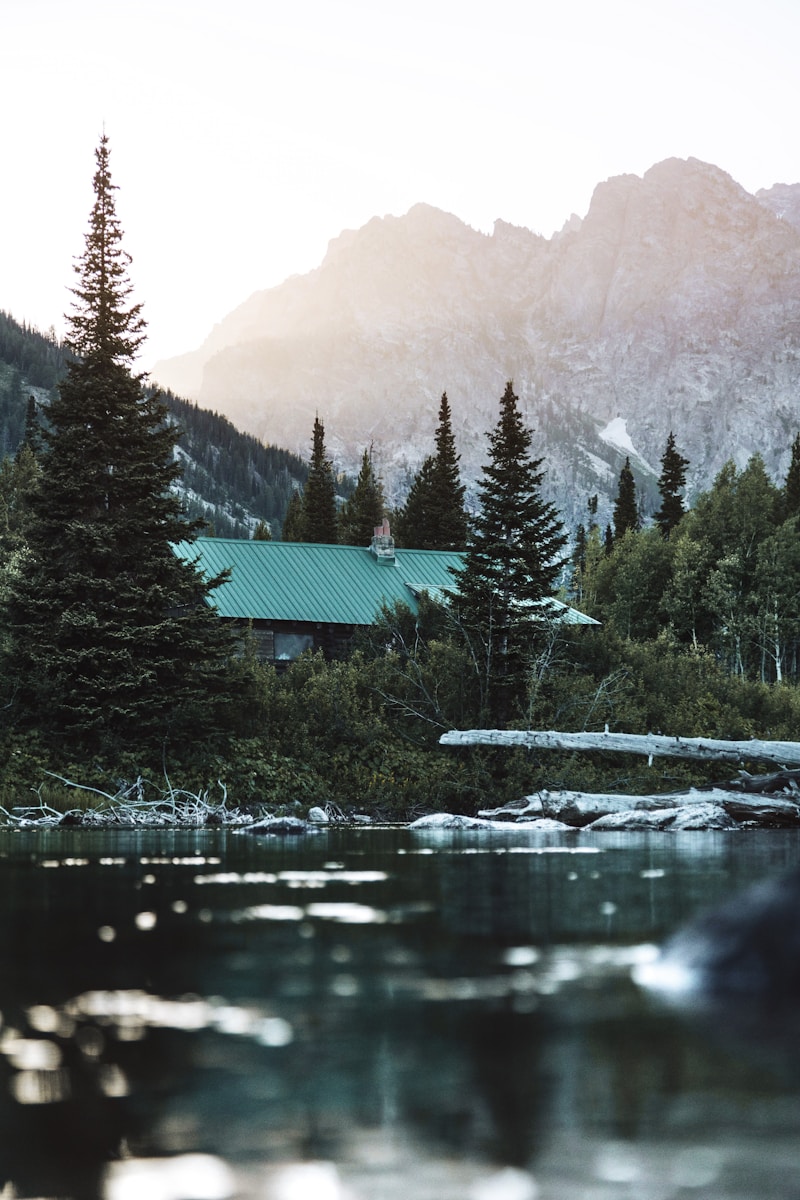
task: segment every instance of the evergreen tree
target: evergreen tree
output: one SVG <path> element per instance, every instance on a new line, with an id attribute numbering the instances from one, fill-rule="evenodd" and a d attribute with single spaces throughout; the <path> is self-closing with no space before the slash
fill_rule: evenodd
<path id="1" fill-rule="evenodd" d="M 686 469 L 689 464 L 688 460 L 681 455 L 676 448 L 674 434 L 670 432 L 665 450 L 661 460 L 661 473 L 658 483 L 658 488 L 662 501 L 661 506 L 653 517 L 664 538 L 668 538 L 681 521 L 685 511 L 682 495 L 686 480 Z"/>
<path id="2" fill-rule="evenodd" d="M 285 542 L 302 542 L 304 538 L 303 504 L 302 495 L 299 490 L 292 490 L 281 530 L 281 540 Z"/>
<path id="3" fill-rule="evenodd" d="M 30 395 L 27 403 L 24 436 L 22 445 L 26 445 L 35 456 L 41 449 L 41 429 L 39 421 L 35 397 Z"/>
<path id="4" fill-rule="evenodd" d="M 573 595 L 580 601 L 582 593 L 582 579 L 586 565 L 587 531 L 581 522 L 577 527 L 575 537 L 575 543 L 571 557 L 572 570 L 571 587 Z"/>
<path id="5" fill-rule="evenodd" d="M 465 487 L 461 484 L 449 403 L 445 392 L 440 401 L 438 424 L 435 435 L 436 453 L 425 459 L 413 481 L 405 504 L 398 516 L 397 536 L 403 545 L 419 549 L 463 550 L 467 543 L 468 519 L 464 505 Z"/>
<path id="6" fill-rule="evenodd" d="M 437 545 L 430 548 L 462 551 L 467 544 L 468 530 L 468 520 L 464 504 L 465 498 L 465 486 L 460 482 L 459 463 L 460 457 L 456 451 L 449 404 L 447 395 L 443 392 L 440 403 L 439 416 L 435 439 L 436 450 L 435 461 L 435 493 L 432 498 L 435 509 L 438 509 L 440 526 Z"/>
<path id="7" fill-rule="evenodd" d="M 332 465 L 326 454 L 323 424 L 317 415 L 314 422 L 312 438 L 312 454 L 308 478 L 303 494 L 302 527 L 302 536 L 299 540 L 316 543 L 333 544 L 337 542 L 337 519 L 334 478 Z"/>
<path id="8" fill-rule="evenodd" d="M 268 521 L 260 520 L 253 531 L 252 540 L 259 541 L 272 541 L 272 531 Z"/>
<path id="9" fill-rule="evenodd" d="M 483 478 L 478 486 L 480 510 L 468 543 L 463 569 L 455 571 L 458 612 L 468 633 L 479 635 L 486 664 L 486 714 L 503 721 L 509 718 L 513 701 L 521 696 L 526 658 L 543 615 L 541 602 L 551 595 L 561 566 L 559 556 L 566 542 L 556 509 L 541 498 L 542 460 L 531 459 L 532 434 L 523 424 L 511 381 L 502 396 L 498 425 L 489 435 L 491 460 L 483 469 Z"/>
<path id="10" fill-rule="evenodd" d="M 637 504 L 635 483 L 628 456 L 626 458 L 619 479 L 618 492 L 613 511 L 614 541 L 620 540 L 628 530 L 636 530 L 639 526 L 639 516 Z"/>
<path id="11" fill-rule="evenodd" d="M 18 684 L 17 702 L 20 721 L 74 754 L 117 754 L 120 749 L 154 746 L 172 733 L 177 739 L 204 737 L 218 727 L 217 697 L 223 694 L 230 644 L 224 625 L 205 602 L 214 583 L 174 555 L 171 543 L 192 539 L 197 529 L 188 525 L 170 485 L 180 472 L 174 454 L 176 435 L 161 401 L 132 374 L 132 363 L 145 335 L 140 305 L 133 302 L 109 167 L 109 142 L 104 134 L 97 149 L 93 207 L 83 255 L 75 264 L 78 277 L 68 343 L 72 355 L 66 376 L 48 410 L 49 425 L 40 459 L 41 485 L 33 496 L 27 554 L 10 596 L 10 669 Z"/>
<path id="12" fill-rule="evenodd" d="M 783 499 L 783 505 L 784 515 L 787 519 L 791 517 L 800 515 L 800 433 L 798 433 L 793 441 L 791 460 L 785 481 Z"/>
<path id="13" fill-rule="evenodd" d="M 344 545 L 369 546 L 375 527 L 382 522 L 384 514 L 384 498 L 381 480 L 374 473 L 371 449 L 364 449 L 360 470 L 354 491 L 342 507 L 339 514 L 338 527 L 339 541 Z"/>

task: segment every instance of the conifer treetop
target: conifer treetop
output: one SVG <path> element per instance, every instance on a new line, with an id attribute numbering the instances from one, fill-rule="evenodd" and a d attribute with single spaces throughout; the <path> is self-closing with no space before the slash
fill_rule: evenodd
<path id="1" fill-rule="evenodd" d="M 97 166 L 93 181 L 95 200 L 91 211 L 84 252 L 74 265 L 80 284 L 70 290 L 75 298 L 74 311 L 68 315 L 69 329 L 66 341 L 69 348 L 79 357 L 90 358 L 96 355 L 120 363 L 131 363 L 144 339 L 145 323 L 141 315 L 142 304 L 131 303 L 132 287 L 128 273 L 131 257 L 122 247 L 122 232 L 116 212 L 114 193 L 118 188 L 111 182 L 108 138 L 104 131 L 95 153 Z"/>

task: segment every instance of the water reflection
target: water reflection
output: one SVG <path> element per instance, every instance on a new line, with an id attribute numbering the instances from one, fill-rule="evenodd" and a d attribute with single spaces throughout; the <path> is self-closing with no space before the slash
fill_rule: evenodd
<path id="1" fill-rule="evenodd" d="M 654 1004 L 631 980 L 631 971 L 653 964 L 656 944 L 700 909 L 757 876 L 798 863 L 800 847 L 796 834 L 588 835 L 580 841 L 514 831 L 495 833 L 330 830 L 311 839 L 262 840 L 239 834 L 61 832 L 0 835 L 0 954 L 0 1195 L 90 1200 L 240 1198 L 247 1200 L 423 1200 L 532 1200 L 632 1196 L 647 1200 L 698 1194 L 715 1199 L 794 1196 L 800 1108 L 795 1082 L 732 1038 L 714 1041 L 699 1023 Z"/>

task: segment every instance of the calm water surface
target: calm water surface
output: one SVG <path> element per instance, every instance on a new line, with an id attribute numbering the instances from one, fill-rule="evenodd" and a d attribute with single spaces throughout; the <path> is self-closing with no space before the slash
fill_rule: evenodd
<path id="1" fill-rule="evenodd" d="M 653 946 L 699 911 L 751 881 L 799 864 L 800 840 L 795 833 L 568 835 L 334 829 L 298 838 L 266 839 L 236 832 L 9 832 L 0 834 L 0 1196 L 78 1200 L 647 1200 L 788 1200 L 800 1196 L 800 1097 L 794 1044 L 766 1053 L 756 1038 L 660 1006 L 631 982 L 631 968 L 653 956 Z"/>

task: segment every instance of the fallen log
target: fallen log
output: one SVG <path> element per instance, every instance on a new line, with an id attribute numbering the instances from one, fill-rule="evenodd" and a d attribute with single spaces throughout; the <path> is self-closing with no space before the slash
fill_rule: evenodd
<path id="1" fill-rule="evenodd" d="M 451 746 L 477 745 L 534 748 L 570 751 L 597 751 L 638 754 L 649 758 L 666 757 L 712 761 L 765 762 L 782 766 L 800 763 L 800 743 L 756 739 L 733 741 L 702 738 L 688 738 L 649 734 L 644 735 L 604 732 L 581 732 L 569 733 L 554 731 L 477 729 L 448 731 L 441 735 L 439 744 Z"/>
<path id="2" fill-rule="evenodd" d="M 734 794 L 717 786 L 671 793 L 635 795 L 612 793 L 586 793 L 569 790 L 550 791 L 543 790 L 519 803 L 511 803 L 501 808 L 479 811 L 479 817 L 496 821 L 524 822 L 538 816 L 557 820 L 575 828 L 581 828 L 605 817 L 642 814 L 641 828 L 658 827 L 657 814 L 661 813 L 707 809 L 712 806 L 725 813 L 739 824 L 786 828 L 800 826 L 800 805 L 786 799 Z M 629 820 L 627 827 L 636 828 L 635 821 Z M 652 819 L 644 820 L 644 814 L 651 814 Z"/>

